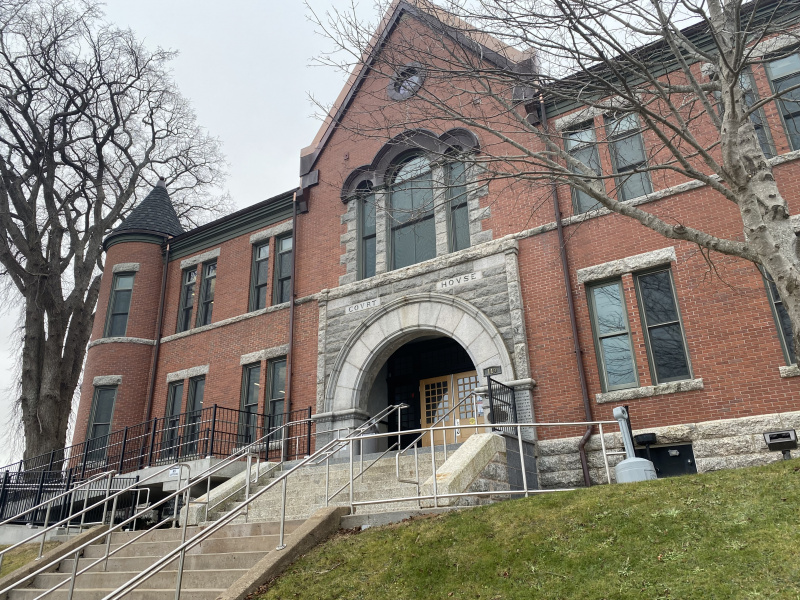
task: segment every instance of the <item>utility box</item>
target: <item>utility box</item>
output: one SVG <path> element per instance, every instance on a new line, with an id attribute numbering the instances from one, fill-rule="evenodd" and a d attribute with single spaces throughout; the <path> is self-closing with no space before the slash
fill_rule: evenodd
<path id="1" fill-rule="evenodd" d="M 665 446 L 655 447 L 636 448 L 636 455 L 642 458 L 646 458 L 652 462 L 655 468 L 658 478 L 670 477 L 683 475 L 696 474 L 697 469 L 694 457 L 692 444 L 678 444 Z"/>

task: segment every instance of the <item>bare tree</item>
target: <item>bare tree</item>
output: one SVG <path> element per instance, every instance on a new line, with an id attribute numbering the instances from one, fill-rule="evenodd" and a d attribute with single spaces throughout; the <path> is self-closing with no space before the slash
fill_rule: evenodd
<path id="1" fill-rule="evenodd" d="M 388 12 L 405 11 L 390 31 L 359 19 L 356 10 L 328 13 L 321 18 L 310 8 L 318 29 L 334 43 L 331 51 L 316 62 L 345 69 L 366 80 L 394 78 L 395 86 L 422 84 L 410 99 L 387 103 L 384 87 L 361 82 L 359 94 L 375 94 L 369 110 L 357 115 L 335 106 L 326 114 L 355 135 L 391 138 L 406 129 L 428 128 L 434 131 L 461 125 L 482 133 L 481 153 L 474 157 L 489 182 L 507 181 L 509 186 L 524 187 L 533 211 L 542 205 L 553 186 L 568 186 L 579 214 L 607 210 L 629 217 L 666 237 L 696 243 L 710 264 L 718 252 L 754 262 L 775 284 L 792 323 L 795 347 L 800 348 L 800 255 L 789 208 L 777 185 L 772 168 L 787 160 L 786 150 L 800 150 L 800 20 L 795 2 L 781 0 L 555 0 L 437 0 L 438 6 L 424 0 L 394 1 Z M 696 187 L 710 188 L 720 209 L 737 208 L 742 219 L 742 232 L 712 230 L 690 216 L 683 222 L 659 214 L 651 201 L 663 196 L 665 188 L 677 191 Z M 785 126 L 784 156 L 778 156 L 765 119 L 765 110 Z M 602 169 L 597 150 L 607 145 L 614 169 Z M 563 116 L 556 124 L 547 114 Z"/>
<path id="2" fill-rule="evenodd" d="M 73 395 L 80 375 L 93 322 L 103 264 L 101 240 L 154 185 L 158 177 L 164 177 L 185 223 L 227 209 L 227 200 L 209 195 L 224 176 L 224 164 L 218 142 L 198 127 L 188 103 L 180 96 L 166 68 L 173 52 L 145 49 L 129 30 L 121 30 L 103 22 L 97 3 L 80 0 L 7 0 L 0 4 L 0 265 L 23 307 L 24 332 L 19 403 L 25 440 L 25 458 L 64 446 Z"/>

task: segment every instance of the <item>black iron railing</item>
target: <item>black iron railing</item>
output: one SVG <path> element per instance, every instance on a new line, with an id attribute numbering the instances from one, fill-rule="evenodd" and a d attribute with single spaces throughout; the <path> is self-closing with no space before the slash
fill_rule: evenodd
<path id="1" fill-rule="evenodd" d="M 494 425 L 514 424 L 518 423 L 515 398 L 514 389 L 488 376 L 488 392 L 490 411 L 489 418 L 490 422 Z M 493 427 L 493 431 L 500 431 L 516 435 L 516 427 Z"/>
<path id="2" fill-rule="evenodd" d="M 75 476 L 74 470 L 69 469 L 65 471 L 27 471 L 15 472 L 5 471 L 0 477 L 0 521 L 19 516 L 10 523 L 43 525 L 46 517 L 47 505 L 28 512 L 32 508 L 73 489 L 83 482 Z M 106 495 L 108 483 L 106 479 L 101 479 L 51 503 L 50 508 L 49 523 L 57 522 L 82 510 L 87 496 L 89 506 Z M 135 493 L 122 495 L 117 503 L 117 516 L 126 518 L 132 515 L 137 500 Z M 136 477 L 116 477 L 111 480 L 110 491 L 123 489 L 138 481 Z M 82 519 L 87 523 L 100 522 L 103 511 L 102 506 L 87 512 Z M 80 517 L 76 517 L 76 524 L 80 521 Z"/>
<path id="3" fill-rule="evenodd" d="M 162 418 L 157 418 L 39 456 L 28 459 L 0 468 L 0 478 L 3 471 L 12 474 L 30 474 L 19 478 L 33 485 L 28 479 L 38 473 L 51 473 L 45 477 L 66 478 L 68 473 L 73 480 L 80 480 L 112 468 L 121 474 L 176 461 L 212 457 L 221 458 L 229 456 L 237 449 L 263 437 L 285 423 L 301 421 L 283 430 L 286 440 L 283 459 L 292 460 L 310 454 L 312 422 L 310 408 L 274 415 L 267 415 L 215 406 Z M 267 460 L 281 459 L 281 443 L 277 438 L 259 449 L 262 459 Z"/>

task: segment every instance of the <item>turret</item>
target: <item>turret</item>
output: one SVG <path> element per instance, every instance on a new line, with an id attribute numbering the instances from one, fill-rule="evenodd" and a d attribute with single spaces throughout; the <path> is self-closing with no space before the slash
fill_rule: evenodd
<path id="1" fill-rule="evenodd" d="M 154 188 L 104 240 L 105 262 L 92 334 L 86 361 L 73 443 L 104 436 L 109 432 L 140 423 L 147 419 L 147 398 L 156 339 L 164 269 L 163 247 L 167 240 L 184 232 L 162 179 Z M 99 452 L 95 460 L 103 459 Z"/>

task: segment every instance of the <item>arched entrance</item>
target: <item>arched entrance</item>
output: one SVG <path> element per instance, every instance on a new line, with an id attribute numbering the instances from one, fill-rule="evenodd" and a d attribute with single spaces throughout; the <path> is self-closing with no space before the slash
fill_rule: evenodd
<path id="1" fill-rule="evenodd" d="M 514 362 L 499 331 L 485 315 L 469 303 L 456 297 L 437 293 L 425 293 L 404 296 L 379 308 L 360 323 L 347 339 L 337 356 L 326 385 L 323 409 L 317 420 L 318 442 L 327 439 L 322 432 L 357 425 L 370 416 L 369 395 L 377 376 L 393 353 L 406 344 L 422 338 L 436 338 L 444 336 L 452 339 L 465 350 L 476 370 L 480 386 L 485 384 L 484 369 L 488 367 L 500 367 L 502 381 L 515 379 Z"/>

